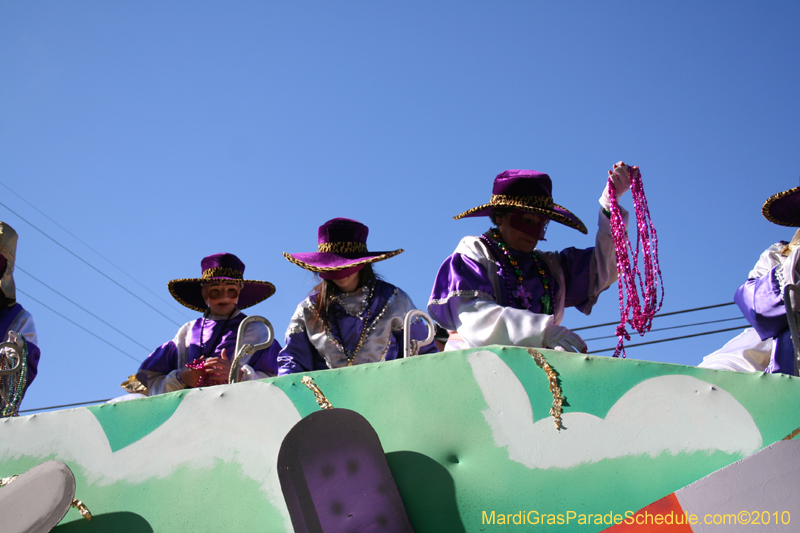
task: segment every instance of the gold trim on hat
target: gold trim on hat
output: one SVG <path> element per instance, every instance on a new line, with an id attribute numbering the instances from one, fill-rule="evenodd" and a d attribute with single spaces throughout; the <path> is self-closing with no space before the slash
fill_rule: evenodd
<path id="1" fill-rule="evenodd" d="M 365 242 L 326 242 L 318 244 L 318 252 L 323 253 L 336 253 L 340 254 L 345 253 L 359 253 L 368 252 L 367 247 Z"/>
<path id="2" fill-rule="evenodd" d="M 382 261 L 398 255 L 404 251 L 402 248 L 391 252 L 388 252 L 354 261 L 345 265 L 333 267 L 320 267 L 314 266 L 294 258 L 290 253 L 283 252 L 284 257 L 289 261 L 302 268 L 314 272 L 331 272 L 338 271 L 364 264 L 372 263 Z"/>
<path id="3" fill-rule="evenodd" d="M 579 218 L 561 206 L 554 203 L 549 207 L 542 207 L 532 206 L 525 204 L 489 203 L 473 208 L 453 217 L 454 220 L 458 220 L 487 209 L 492 208 L 500 207 L 519 208 L 534 213 L 543 215 L 557 222 L 577 230 L 584 234 L 588 233 L 586 226 Z M 575 218 L 573 219 L 552 209 L 556 207 L 562 209 L 566 212 L 571 214 Z M 523 197 L 505 197 L 501 195 L 492 196 L 493 199 L 498 198 L 525 198 Z"/>
<path id="4" fill-rule="evenodd" d="M 788 196 L 790 196 L 800 192 L 800 187 L 797 187 L 778 193 L 768 198 L 762 206 L 762 215 L 769 221 L 778 225 L 792 227 L 798 227 L 798 224 L 794 223 L 787 223 L 786 221 L 780 220 L 771 215 L 770 209 L 771 205 L 776 201 Z"/>
<path id="5" fill-rule="evenodd" d="M 203 273 L 201 278 L 206 279 L 221 277 L 232 278 L 239 280 L 243 279 L 243 273 L 233 268 L 227 267 L 216 267 L 205 270 Z"/>
<path id="6" fill-rule="evenodd" d="M 0 253 L 5 252 L 10 258 L 12 263 L 15 262 L 15 258 L 13 253 L 4 246 L 0 245 Z"/>
<path id="7" fill-rule="evenodd" d="M 190 309 L 203 313 L 208 309 L 196 306 L 188 302 L 181 297 L 176 290 L 176 285 L 189 283 L 193 284 L 197 284 L 197 290 L 199 291 L 201 285 L 208 282 L 208 278 L 184 278 L 169 281 L 167 285 L 171 296 L 180 304 Z M 250 304 L 245 306 L 237 304 L 237 308 L 241 310 L 251 307 L 260 303 L 274 295 L 275 291 L 275 287 L 270 281 L 239 279 L 235 281 L 245 284 L 241 291 L 246 291 L 247 285 L 266 285 L 270 287 L 270 292 L 264 297 Z"/>
<path id="8" fill-rule="evenodd" d="M 535 207 L 552 209 L 554 203 L 552 197 L 548 196 L 522 196 L 500 195 L 491 195 L 490 204 L 495 205 L 526 207 Z"/>

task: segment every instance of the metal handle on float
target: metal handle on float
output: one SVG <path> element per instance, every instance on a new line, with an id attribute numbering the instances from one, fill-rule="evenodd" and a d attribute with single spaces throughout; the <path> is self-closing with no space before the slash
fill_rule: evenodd
<path id="1" fill-rule="evenodd" d="M 435 334 L 435 327 L 433 321 L 424 311 L 417 309 L 413 309 L 406 313 L 404 320 L 404 346 L 405 352 L 404 357 L 409 357 L 418 355 L 417 351 L 419 346 L 424 346 L 433 341 Z M 417 317 L 422 318 L 426 323 L 428 331 L 427 337 L 421 341 L 411 340 L 411 334 L 410 329 L 412 320 Z"/>
<path id="2" fill-rule="evenodd" d="M 241 323 L 238 329 L 237 336 L 237 341 L 235 351 L 235 356 L 231 364 L 228 383 L 237 383 L 238 377 L 239 364 L 242 358 L 246 355 L 250 355 L 257 351 L 268 348 L 273 343 L 274 337 L 274 331 L 270 322 L 265 317 L 254 315 L 245 318 Z M 268 333 L 268 337 L 266 341 L 254 346 L 250 344 L 242 344 L 245 332 L 248 325 L 253 322 L 260 322 L 267 326 Z"/>
<path id="3" fill-rule="evenodd" d="M 13 359 L 16 361 L 12 368 L 8 369 L 0 369 L 0 376 L 12 375 L 18 372 L 22 365 L 22 358 L 20 353 L 20 349 L 14 342 L 5 342 L 0 344 L 0 363 L 5 359 Z M 7 355 L 3 349 L 9 348 L 13 353 L 12 355 Z M 1 363 L 0 367 L 2 367 Z"/>
<path id="4" fill-rule="evenodd" d="M 790 293 L 793 291 L 800 295 L 800 286 L 793 284 L 785 285 L 783 296 L 787 319 L 791 334 L 794 353 L 794 359 L 795 363 L 794 370 L 794 375 L 797 376 L 800 369 L 800 338 L 798 338 L 798 334 L 797 315 L 794 310 L 791 301 L 791 297 Z"/>

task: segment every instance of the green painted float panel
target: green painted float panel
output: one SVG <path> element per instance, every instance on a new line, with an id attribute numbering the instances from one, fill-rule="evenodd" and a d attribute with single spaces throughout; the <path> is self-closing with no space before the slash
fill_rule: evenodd
<path id="1" fill-rule="evenodd" d="M 520 525 L 502 523 L 519 513 L 594 515 L 633 511 L 789 435 L 799 424 L 800 380 L 787 376 L 736 373 L 633 360 L 625 360 L 541 350 L 558 375 L 565 402 L 560 432 L 549 413 L 553 400 L 546 375 L 524 348 L 492 347 L 309 373 L 334 406 L 360 412 L 376 428 L 415 531 L 520 531 Z M 0 478 L 20 472 L 55 457 L 71 467 L 77 479 L 76 497 L 85 502 L 96 518 L 88 524 L 72 509 L 55 531 L 292 531 L 276 472 L 277 453 L 284 435 L 305 415 L 320 409 L 299 375 L 193 390 L 98 407 L 67 410 L 0 421 Z M 599 531 L 608 525 L 582 525 L 576 517 L 570 525 L 536 525 L 536 531 Z"/>
<path id="2" fill-rule="evenodd" d="M 138 400 L 129 405 L 122 402 L 118 403 L 110 403 L 93 406 L 87 408 L 96 418 L 107 436 L 112 453 L 133 443 L 149 434 L 165 422 L 173 415 L 186 391 L 182 391 L 170 396 L 168 400 L 154 397 Z M 125 409 L 118 409 L 120 405 L 125 405 Z"/>

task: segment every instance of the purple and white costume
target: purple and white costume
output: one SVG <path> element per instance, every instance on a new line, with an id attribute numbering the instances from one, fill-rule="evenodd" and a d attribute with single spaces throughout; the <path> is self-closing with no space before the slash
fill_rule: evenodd
<path id="1" fill-rule="evenodd" d="M 797 284 L 797 269 L 800 247 L 786 255 L 782 253 L 789 243 L 782 241 L 769 247 L 761 256 L 745 282 L 735 293 L 734 300 L 751 326 L 715 352 L 705 357 L 699 367 L 749 372 L 761 372 L 794 374 L 794 352 L 783 297 L 783 290 L 786 284 Z"/>
<path id="2" fill-rule="evenodd" d="M 201 260 L 202 277 L 171 280 L 168 284 L 168 288 L 173 297 L 184 306 L 203 313 L 203 317 L 183 325 L 173 340 L 164 344 L 148 356 L 137 372 L 137 378 L 148 390 L 149 396 L 187 388 L 180 378 L 181 371 L 187 364 L 205 356 L 206 360 L 221 356 L 224 348 L 229 361 L 234 359 L 239 325 L 248 316 L 240 311 L 269 298 L 275 291 L 274 285 L 265 281 L 244 279 L 245 264 L 236 256 L 227 252 L 208 256 Z M 268 347 L 240 360 L 241 380 L 252 380 L 277 375 L 277 356 L 281 347 L 276 341 Z M 202 291 L 203 284 L 239 284 L 240 288 L 233 311 L 228 315 L 216 315 L 212 313 Z M 257 345 L 266 342 L 269 337 L 268 328 L 262 322 L 251 322 L 248 326 L 241 344 Z"/>
<path id="3" fill-rule="evenodd" d="M 493 344 L 532 347 L 544 347 L 545 331 L 553 324 L 561 324 L 565 307 L 573 307 L 588 315 L 601 292 L 608 288 L 617 278 L 615 250 L 609 220 L 600 210 L 595 247 L 586 249 L 568 248 L 559 252 L 534 251 L 550 280 L 555 280 L 553 314 L 545 314 L 540 301 L 545 292 L 542 280 L 531 254 L 508 249 L 523 273 L 522 290 L 506 258 L 493 252 L 485 239 L 491 239 L 491 231 L 480 237 L 470 236 L 463 238 L 453 254 L 445 260 L 438 272 L 428 305 L 428 312 L 439 324 L 451 331 L 457 331 L 462 340 L 449 339 L 445 350 L 484 346 Z M 627 211 L 621 211 L 627 222 Z"/>
<path id="4" fill-rule="evenodd" d="M 11 342 L 22 348 L 22 337 L 27 342 L 27 371 L 25 389 L 31 384 L 37 375 L 40 352 L 35 326 L 31 314 L 16 302 L 16 288 L 13 276 L 18 236 L 15 230 L 4 222 L 0 222 L 0 290 L 5 298 L 5 303 L 10 305 L 4 306 L 0 311 L 0 342 Z M 4 404 L 4 400 L 0 397 L 0 409 Z M 9 375 L 6 379 L 13 379 Z"/>
<path id="5" fill-rule="evenodd" d="M 278 357 L 280 366 L 279 375 L 347 366 L 352 358 L 352 365 L 397 359 L 402 356 L 404 348 L 403 335 L 403 321 L 406 313 L 416 308 L 408 295 L 398 287 L 377 279 L 373 284 L 362 287 L 351 293 L 340 293 L 332 297 L 333 302 L 329 310 L 330 328 L 323 328 L 320 321 L 315 320 L 313 308 L 318 293 L 312 294 L 300 303 L 292 318 L 286 334 L 285 346 Z M 412 323 L 411 339 L 424 340 L 427 335 L 426 324 L 418 319 Z M 364 340 L 357 354 L 353 357 L 361 337 L 365 316 L 367 320 Z M 432 342 L 418 351 L 422 354 L 438 351 Z"/>
<path id="6" fill-rule="evenodd" d="M 40 351 L 34 322 L 31 314 L 22 307 L 18 302 L 13 305 L 5 308 L 0 311 L 0 333 L 2 336 L 2 342 L 14 342 L 19 345 L 20 343 L 16 337 L 18 335 L 24 338 L 27 342 L 27 372 L 26 387 L 30 386 L 37 374 L 38 370 L 38 364 L 40 357 Z"/>
<path id="7" fill-rule="evenodd" d="M 402 254 L 403 250 L 371 252 L 367 249 L 368 227 L 357 221 L 345 218 L 333 218 L 318 228 L 318 252 L 283 254 L 289 261 L 305 269 L 316 273 L 335 291 L 328 302 L 327 312 L 329 324 L 325 327 L 314 309 L 319 292 L 312 293 L 298 305 L 286 333 L 286 345 L 279 357 L 280 375 L 396 359 L 404 354 L 404 319 L 407 312 L 416 308 L 409 296 L 399 288 L 380 280 L 362 277 L 366 265 Z M 338 292 L 336 280 L 353 277 L 360 272 L 357 284 L 365 285 L 349 293 Z M 411 323 L 411 337 L 415 342 L 427 338 L 425 325 L 418 319 Z M 417 353 L 429 353 L 439 351 L 432 342 L 419 348 Z"/>
<path id="8" fill-rule="evenodd" d="M 182 326 L 173 340 L 167 342 L 153 352 L 142 364 L 136 376 L 148 389 L 150 396 L 187 388 L 180 379 L 180 371 L 189 363 L 205 355 L 206 359 L 213 357 L 221 357 L 222 350 L 226 348 L 226 354 L 229 359 L 234 358 L 239 324 L 248 316 L 237 309 L 231 318 L 210 314 L 206 317 L 189 322 Z M 274 341 L 269 348 L 257 352 L 241 360 L 242 380 L 255 380 L 277 375 L 278 371 L 277 358 L 281 348 L 278 342 Z M 247 327 L 243 344 L 257 345 L 267 340 L 268 334 L 266 326 L 259 322 L 253 322 Z"/>
<path id="9" fill-rule="evenodd" d="M 800 233 L 798 229 L 790 243 L 782 241 L 770 246 L 761 256 L 745 282 L 736 292 L 734 300 L 751 326 L 720 349 L 705 357 L 700 367 L 726 370 L 794 374 L 795 366 L 793 346 L 783 296 L 785 286 L 799 283 Z M 761 208 L 762 215 L 771 222 L 781 226 L 800 228 L 800 186 L 778 193 L 767 199 Z M 800 307 L 800 302 L 795 300 L 796 295 L 792 292 L 792 307 L 796 312 Z"/>

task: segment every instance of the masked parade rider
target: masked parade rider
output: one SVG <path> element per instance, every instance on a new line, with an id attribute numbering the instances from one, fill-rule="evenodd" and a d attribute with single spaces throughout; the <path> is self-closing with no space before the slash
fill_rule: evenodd
<path id="1" fill-rule="evenodd" d="M 494 225 L 482 235 L 463 238 L 452 255 L 447 258 L 439 269 L 428 305 L 429 314 L 452 333 L 444 349 L 450 350 L 494 344 L 558 349 L 574 352 L 586 352 L 587 346 L 579 336 L 561 325 L 566 307 L 574 307 L 588 316 L 600 293 L 617 280 L 617 267 L 609 217 L 611 209 L 607 187 L 601 196 L 595 247 L 585 249 L 567 248 L 561 251 L 543 251 L 536 248 L 545 238 L 548 222 L 554 221 L 586 234 L 587 230 L 583 222 L 571 212 L 553 201 L 551 179 L 547 174 L 533 170 L 506 170 L 495 178 L 490 202 L 464 212 L 453 218 L 489 217 Z M 619 161 L 609 173 L 618 199 L 630 187 L 628 166 Z M 620 207 L 623 219 L 627 224 L 627 212 Z"/>

